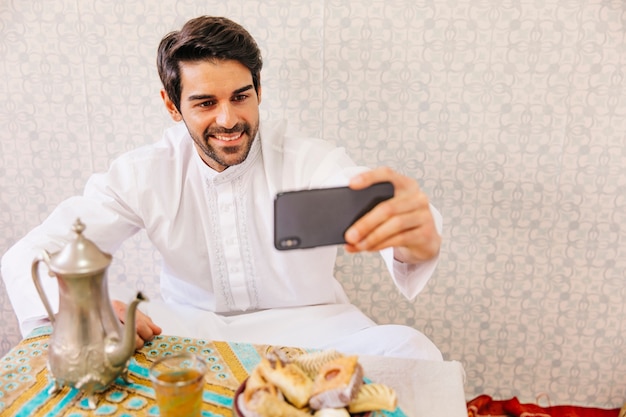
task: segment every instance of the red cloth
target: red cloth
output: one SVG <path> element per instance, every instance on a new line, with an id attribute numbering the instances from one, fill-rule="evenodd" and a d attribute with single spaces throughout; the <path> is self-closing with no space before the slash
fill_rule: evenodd
<path id="1" fill-rule="evenodd" d="M 539 406 L 535 404 L 521 404 L 518 399 L 514 397 L 508 400 L 493 400 L 490 396 L 482 395 L 475 398 L 467 403 L 468 415 L 470 417 L 555 417 L 618 417 L 620 412 L 620 408 L 612 409 L 603 409 L 564 405 L 544 407 Z"/>

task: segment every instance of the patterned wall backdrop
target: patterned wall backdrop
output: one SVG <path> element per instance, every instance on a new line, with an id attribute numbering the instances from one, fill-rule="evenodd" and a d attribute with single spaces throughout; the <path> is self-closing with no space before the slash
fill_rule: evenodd
<path id="1" fill-rule="evenodd" d="M 341 143 L 357 161 L 371 166 L 388 165 L 417 178 L 445 217 L 443 250 L 436 276 L 414 302 L 405 301 L 396 291 L 377 256 L 342 254 L 336 271 L 355 302 L 380 323 L 401 322 L 420 328 L 438 344 L 448 359 L 461 361 L 467 372 L 466 393 L 468 399 L 480 394 L 531 401 L 546 392 L 554 405 L 568 403 L 609 407 L 621 406 L 626 399 L 626 7 L 624 0 L 331 0 L 316 1 L 266 0 L 201 1 L 96 0 L 89 2 L 70 0 L 0 1 L 0 253 L 43 219 L 60 200 L 80 192 L 90 172 L 103 170 L 121 152 L 156 140 L 170 121 L 160 101 L 154 53 L 161 36 L 198 14 L 226 15 L 244 24 L 257 38 L 264 54 L 262 117 L 288 119 L 294 129 Z M 117 251 L 110 278 L 157 295 L 158 256 L 141 234 Z M 21 338 L 4 288 L 0 294 L 0 354 Z"/>

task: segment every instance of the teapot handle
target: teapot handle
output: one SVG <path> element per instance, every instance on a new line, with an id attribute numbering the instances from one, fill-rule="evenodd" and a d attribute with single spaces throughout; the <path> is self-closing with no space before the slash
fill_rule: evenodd
<path id="1" fill-rule="evenodd" d="M 48 264 L 49 257 L 48 253 L 44 250 L 43 256 L 35 259 L 32 264 L 31 273 L 35 286 L 40 297 L 48 314 L 51 324 L 54 324 L 55 318 L 51 306 L 43 288 L 41 284 L 38 267 L 40 262 L 44 262 Z"/>

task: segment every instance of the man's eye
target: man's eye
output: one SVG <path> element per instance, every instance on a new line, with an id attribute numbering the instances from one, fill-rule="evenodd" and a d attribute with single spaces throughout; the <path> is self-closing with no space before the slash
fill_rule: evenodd
<path id="1" fill-rule="evenodd" d="M 199 107 L 210 107 L 214 105 L 216 103 L 213 101 L 205 101 L 200 103 L 199 102 Z"/>
<path id="2" fill-rule="evenodd" d="M 241 101 L 245 100 L 248 96 L 244 94 L 241 94 L 236 96 L 232 99 L 235 101 Z"/>

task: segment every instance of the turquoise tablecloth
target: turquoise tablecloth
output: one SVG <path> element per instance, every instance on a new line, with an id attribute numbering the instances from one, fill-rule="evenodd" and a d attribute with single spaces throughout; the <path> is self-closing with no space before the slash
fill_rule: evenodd
<path id="1" fill-rule="evenodd" d="M 148 368 L 152 362 L 162 356 L 177 352 L 188 351 L 203 357 L 209 365 L 203 397 L 203 417 L 232 416 L 232 404 L 235 391 L 268 350 L 278 348 L 265 345 L 221 342 L 171 336 L 159 336 L 135 353 L 129 364 L 129 385 L 119 378 L 105 391 L 97 395 L 97 407 L 90 411 L 86 398 L 77 390 L 66 387 L 52 397 L 47 393 L 52 385 L 46 367 L 48 343 L 51 327 L 36 330 L 0 359 L 0 416 L 41 416 L 52 417 L 63 416 L 72 417 L 95 416 L 127 417 L 138 416 L 159 416 L 159 411 L 154 400 L 154 392 L 148 378 Z M 394 413 L 380 412 L 376 416 L 405 417 L 404 413 L 398 409 Z M 277 347 L 295 354 L 303 351 L 293 348 Z"/>

